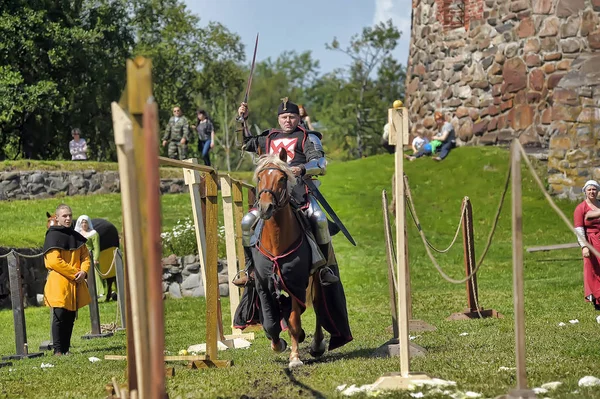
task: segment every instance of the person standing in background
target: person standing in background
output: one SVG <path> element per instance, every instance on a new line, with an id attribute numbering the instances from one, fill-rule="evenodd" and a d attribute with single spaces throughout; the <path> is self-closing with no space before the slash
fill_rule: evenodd
<path id="1" fill-rule="evenodd" d="M 182 160 L 187 158 L 187 144 L 189 141 L 189 124 L 187 118 L 182 115 L 182 109 L 177 105 L 173 110 L 173 115 L 169 121 L 162 139 L 162 146 L 165 147 L 168 145 L 167 149 L 169 158 Z"/>
<path id="2" fill-rule="evenodd" d="M 73 160 L 87 160 L 87 144 L 85 139 L 81 138 L 81 130 L 78 128 L 74 128 L 71 133 L 73 138 L 69 143 L 69 149 Z"/>
<path id="3" fill-rule="evenodd" d="M 205 110 L 199 109 L 197 112 L 197 125 L 191 127 L 195 128 L 198 135 L 198 151 L 202 156 L 202 158 L 206 166 L 211 166 L 210 155 L 210 150 L 214 147 L 215 139 L 215 135 L 214 126 L 211 120 L 209 119 Z"/>
<path id="4" fill-rule="evenodd" d="M 310 117 L 307 112 L 304 106 L 303 105 L 299 105 L 299 109 L 300 115 L 301 120 L 299 125 L 305 129 L 308 130 L 314 130 Z"/>

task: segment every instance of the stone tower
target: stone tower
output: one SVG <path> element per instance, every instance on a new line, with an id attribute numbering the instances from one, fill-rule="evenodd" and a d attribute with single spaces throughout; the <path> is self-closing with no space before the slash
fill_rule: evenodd
<path id="1" fill-rule="evenodd" d="M 553 192 L 561 197 L 576 197 L 586 179 L 600 178 L 600 0 L 412 0 L 413 9 L 410 51 L 407 72 L 407 104 L 410 110 L 411 132 L 419 131 L 432 132 L 434 128 L 433 112 L 440 108 L 455 126 L 460 144 L 503 144 L 517 137 L 524 145 L 545 148 L 548 152 L 549 183 Z"/>

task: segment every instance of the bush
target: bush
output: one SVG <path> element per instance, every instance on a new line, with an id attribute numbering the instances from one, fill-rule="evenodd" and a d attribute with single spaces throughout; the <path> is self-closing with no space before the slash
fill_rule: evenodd
<path id="1" fill-rule="evenodd" d="M 174 227 L 169 231 L 164 232 L 161 234 L 162 242 L 163 256 L 167 256 L 173 254 L 180 256 L 195 254 L 196 256 L 198 254 L 198 250 L 195 232 L 195 228 L 192 219 L 189 217 L 183 220 L 179 219 Z M 218 255 L 221 259 L 226 257 L 225 238 L 225 226 L 219 225 L 217 230 L 218 236 Z"/>

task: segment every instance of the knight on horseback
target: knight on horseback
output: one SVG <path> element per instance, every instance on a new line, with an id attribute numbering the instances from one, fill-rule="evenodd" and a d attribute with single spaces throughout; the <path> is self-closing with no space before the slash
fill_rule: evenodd
<path id="1" fill-rule="evenodd" d="M 326 285 L 337 283 L 339 279 L 326 264 L 329 255 L 331 240 L 329 221 L 312 193 L 306 185 L 306 179 L 314 179 L 318 176 L 325 175 L 327 163 L 321 141 L 322 135 L 316 131 L 307 130 L 300 125 L 300 114 L 298 105 L 290 102 L 286 96 L 278 106 L 278 121 L 281 129 L 267 129 L 257 136 L 252 136 L 244 125 L 244 143 L 243 147 L 246 151 L 261 154 L 278 154 L 282 148 L 287 152 L 288 162 L 297 180 L 292 197 L 297 208 L 302 210 L 310 224 L 318 249 L 314 248 L 312 273 L 318 272 L 321 284 Z M 257 209 L 251 209 L 242 220 L 242 239 L 246 257 L 246 275 L 233 281 L 237 285 L 244 285 L 248 280 L 252 265 L 252 258 L 250 248 L 255 242 L 254 231 L 258 221 L 258 213 Z M 245 122 L 248 116 L 248 107 L 247 103 L 241 103 L 238 112 Z M 317 184 L 321 182 L 314 180 Z"/>

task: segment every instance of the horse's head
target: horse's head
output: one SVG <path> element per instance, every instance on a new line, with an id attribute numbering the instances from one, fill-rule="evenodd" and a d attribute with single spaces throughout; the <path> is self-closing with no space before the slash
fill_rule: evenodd
<path id="1" fill-rule="evenodd" d="M 279 155 L 264 155 L 259 158 L 254 176 L 254 179 L 257 184 L 257 206 L 261 218 L 267 220 L 277 211 L 288 205 L 291 191 L 296 183 L 296 179 L 291 169 L 287 163 L 287 154 L 286 150 L 282 148 Z"/>
<path id="2" fill-rule="evenodd" d="M 58 226 L 59 224 L 56 215 L 52 215 L 48 212 L 46 212 L 47 220 L 47 228 L 54 226 Z"/>

